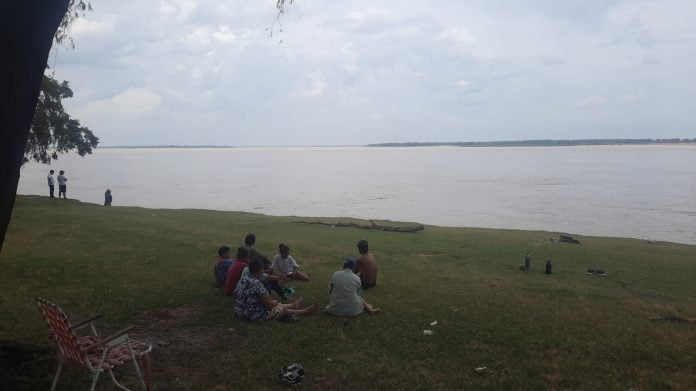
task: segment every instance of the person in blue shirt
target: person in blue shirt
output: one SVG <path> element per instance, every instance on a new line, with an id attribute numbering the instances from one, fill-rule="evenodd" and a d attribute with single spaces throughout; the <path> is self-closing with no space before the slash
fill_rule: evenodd
<path id="1" fill-rule="evenodd" d="M 232 264 L 232 260 L 230 256 L 230 247 L 226 246 L 221 246 L 218 251 L 219 258 L 215 264 L 213 270 L 215 279 L 217 286 L 223 287 L 225 284 L 228 270 Z"/>

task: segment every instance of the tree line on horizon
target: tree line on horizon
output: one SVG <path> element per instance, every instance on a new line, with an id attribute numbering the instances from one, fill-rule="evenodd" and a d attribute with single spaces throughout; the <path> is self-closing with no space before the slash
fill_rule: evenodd
<path id="1" fill-rule="evenodd" d="M 557 140 L 544 139 L 532 140 L 500 141 L 464 142 L 422 142 L 384 143 L 368 144 L 367 147 L 417 147 L 440 146 L 479 147 L 527 146 L 571 146 L 594 145 L 637 145 L 660 144 L 685 144 L 696 143 L 696 138 L 691 139 L 685 138 L 666 138 L 662 139 L 591 139 Z"/>

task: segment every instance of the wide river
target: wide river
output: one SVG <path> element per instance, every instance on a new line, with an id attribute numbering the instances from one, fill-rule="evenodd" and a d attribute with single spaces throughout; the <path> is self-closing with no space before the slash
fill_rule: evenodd
<path id="1" fill-rule="evenodd" d="M 131 205 L 156 208 L 198 208 L 257 212 L 271 215 L 334 216 L 411 221 L 435 225 L 546 230 L 589 235 L 642 238 L 696 244 L 696 145 L 672 146 L 601 146 L 579 147 L 477 148 L 449 147 L 415 148 L 320 147 L 192 149 L 97 149 L 93 155 L 82 158 L 76 155 L 61 156 L 50 168 L 67 171 L 68 197 L 101 204 L 105 188 L 112 189 L 115 205 Z M 22 169 L 19 194 L 47 194 L 46 177 L 49 167 L 30 162 Z"/>

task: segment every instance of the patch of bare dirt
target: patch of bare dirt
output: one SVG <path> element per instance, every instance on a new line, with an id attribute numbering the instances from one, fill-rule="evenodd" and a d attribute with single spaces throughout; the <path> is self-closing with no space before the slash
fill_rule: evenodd
<path id="1" fill-rule="evenodd" d="M 206 362 L 205 355 L 222 343 L 228 343 L 239 336 L 224 328 L 202 325 L 197 321 L 204 312 L 204 307 L 195 305 L 181 306 L 147 311 L 137 318 L 135 332 L 132 337 L 152 343 L 153 349 L 151 355 L 151 372 L 152 384 L 156 390 L 165 389 L 169 390 L 190 389 L 192 384 L 196 384 L 199 373 Z"/>
<path id="2" fill-rule="evenodd" d="M 199 317 L 203 311 L 203 307 L 194 305 L 183 306 L 147 311 L 138 318 L 138 337 L 150 342 L 153 346 L 153 352 L 159 350 L 174 354 L 196 352 L 209 348 L 216 344 L 223 332 L 221 329 L 207 326 L 191 325 L 192 321 Z"/>

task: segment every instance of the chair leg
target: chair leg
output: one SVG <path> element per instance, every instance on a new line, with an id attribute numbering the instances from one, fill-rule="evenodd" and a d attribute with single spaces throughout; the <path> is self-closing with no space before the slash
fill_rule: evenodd
<path id="1" fill-rule="evenodd" d="M 145 374 L 145 390 L 147 391 L 151 391 L 150 367 L 150 364 L 149 353 L 145 353 L 142 357 L 143 361 L 143 367 Z"/>
<path id="2" fill-rule="evenodd" d="M 93 379 L 90 387 L 90 391 L 94 391 L 95 388 L 99 377 L 102 371 L 98 370 L 93 373 Z"/>
<path id="3" fill-rule="evenodd" d="M 55 374 L 54 377 L 50 391 L 54 391 L 57 384 L 58 379 L 61 373 L 63 362 L 63 357 L 61 354 L 59 357 L 59 363 Z"/>
<path id="4" fill-rule="evenodd" d="M 116 379 L 114 375 L 112 370 L 109 370 L 109 372 L 112 382 L 120 389 L 125 391 L 129 391 L 131 390 L 127 388 L 119 383 Z"/>
<path id="5" fill-rule="evenodd" d="M 143 388 L 143 389 L 147 389 L 138 363 L 136 358 L 132 350 L 131 349 L 132 360 L 136 373 L 141 384 Z"/>

